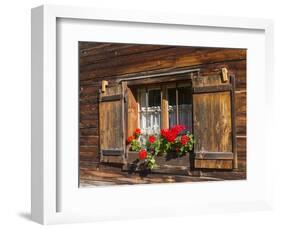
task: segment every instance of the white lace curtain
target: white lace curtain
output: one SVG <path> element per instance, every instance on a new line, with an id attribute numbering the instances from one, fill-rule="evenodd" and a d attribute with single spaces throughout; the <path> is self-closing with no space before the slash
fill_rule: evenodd
<path id="1" fill-rule="evenodd" d="M 140 107 L 139 115 L 140 119 L 140 127 L 144 134 L 148 135 L 155 134 L 159 134 L 161 127 L 161 89 L 147 89 L 143 88 L 138 90 L 138 95 Z M 173 125 L 180 124 L 185 125 L 188 131 L 192 132 L 192 96 L 190 87 L 182 87 L 178 88 L 168 88 L 169 118 L 169 126 L 172 127 Z M 177 108 L 178 110 L 178 119 L 177 116 Z M 178 97 L 178 99 L 175 98 Z"/>
<path id="2" fill-rule="evenodd" d="M 140 128 L 142 129 L 143 133 L 148 135 L 160 133 L 161 109 L 161 93 L 160 89 L 154 89 L 150 90 L 142 89 L 140 90 L 139 90 L 140 112 Z"/>

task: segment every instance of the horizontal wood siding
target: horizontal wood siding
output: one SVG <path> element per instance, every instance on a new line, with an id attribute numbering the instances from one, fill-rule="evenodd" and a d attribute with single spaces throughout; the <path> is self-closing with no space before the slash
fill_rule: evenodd
<path id="1" fill-rule="evenodd" d="M 188 68 L 200 68 L 200 75 L 204 76 L 221 73 L 221 68 L 226 67 L 230 74 L 235 74 L 236 78 L 236 89 L 235 93 L 236 111 L 237 148 L 238 154 L 238 168 L 237 173 L 246 172 L 246 93 L 246 49 L 241 49 L 188 47 L 172 46 L 150 45 L 100 43 L 84 42 L 80 42 L 79 45 L 80 63 L 79 62 L 80 73 L 80 161 L 84 163 L 99 162 L 98 149 L 99 136 L 98 131 L 98 115 L 99 111 L 98 104 L 98 91 L 101 86 L 101 80 L 107 80 L 110 86 L 116 84 L 116 80 L 123 78 L 146 74 L 157 73 L 173 70 L 180 70 Z"/>

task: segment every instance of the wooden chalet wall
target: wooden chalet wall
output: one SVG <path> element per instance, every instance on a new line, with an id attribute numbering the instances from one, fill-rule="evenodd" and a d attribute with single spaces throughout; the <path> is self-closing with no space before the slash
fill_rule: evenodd
<path id="1" fill-rule="evenodd" d="M 92 164 L 99 161 L 98 150 L 98 144 L 99 140 L 98 131 L 98 91 L 101 86 L 101 80 L 107 80 L 112 86 L 118 78 L 124 78 L 133 76 L 139 74 L 162 72 L 166 70 L 178 70 L 190 68 L 200 68 L 200 74 L 203 76 L 221 72 L 221 68 L 226 67 L 230 73 L 236 74 L 236 89 L 235 94 L 236 108 L 236 123 L 237 139 L 238 161 L 238 172 L 242 173 L 246 171 L 246 49 L 212 48 L 186 47 L 173 46 L 151 45 L 116 44 L 108 43 L 79 42 L 80 66 L 80 162 L 84 164 Z"/>

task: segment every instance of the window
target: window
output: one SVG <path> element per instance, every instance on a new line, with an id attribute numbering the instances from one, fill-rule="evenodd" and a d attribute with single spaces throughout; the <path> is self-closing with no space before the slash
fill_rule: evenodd
<path id="1" fill-rule="evenodd" d="M 143 87 L 138 89 L 139 115 L 139 121 L 140 127 L 144 133 L 148 135 L 152 134 L 159 133 L 161 128 L 168 128 L 173 126 L 179 124 L 185 125 L 188 131 L 192 132 L 192 93 L 190 84 L 162 84 L 157 87 Z M 164 98 L 167 98 L 168 104 L 168 108 L 162 107 Z M 168 119 L 165 126 L 162 121 L 163 119 Z M 164 97 L 165 94 L 168 97 Z"/>
<path id="2" fill-rule="evenodd" d="M 160 132 L 161 112 L 161 90 L 159 89 L 153 89 L 143 88 L 139 90 L 139 95 L 140 111 L 139 109 L 140 116 L 139 114 L 140 120 L 140 126 L 144 133 L 150 135 L 148 134 L 158 133 Z"/>
<path id="3" fill-rule="evenodd" d="M 169 127 L 171 127 L 177 124 L 181 124 L 185 125 L 188 131 L 192 132 L 192 94 L 191 87 L 187 85 L 185 86 L 179 86 L 172 88 L 168 88 L 168 105 L 169 119 Z"/>
<path id="4" fill-rule="evenodd" d="M 168 128 L 176 124 L 180 124 L 185 125 L 188 130 L 192 132 L 196 141 L 194 145 L 194 168 L 219 169 L 231 169 L 237 167 L 237 147 L 236 147 L 234 98 L 235 92 L 235 77 L 231 76 L 226 82 L 222 80 L 221 75 L 211 75 L 209 76 L 198 76 L 180 81 L 170 77 L 165 81 L 155 78 L 154 82 L 142 79 L 131 82 L 126 82 L 108 87 L 105 92 L 101 92 L 99 98 L 99 120 L 100 148 L 101 162 L 120 163 L 127 164 L 130 160 L 129 150 L 127 147 L 125 137 L 133 136 L 136 128 L 141 128 L 143 133 L 147 135 L 158 133 L 163 128 Z"/>

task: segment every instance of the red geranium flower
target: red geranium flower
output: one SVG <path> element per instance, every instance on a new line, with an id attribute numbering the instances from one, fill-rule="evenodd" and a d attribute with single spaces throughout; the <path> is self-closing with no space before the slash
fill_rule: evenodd
<path id="1" fill-rule="evenodd" d="M 140 128 L 136 128 L 135 133 L 136 136 L 139 136 L 141 133 L 141 129 Z"/>
<path id="2" fill-rule="evenodd" d="M 134 136 L 130 136 L 127 138 L 127 142 L 128 144 L 132 142 L 133 139 L 134 141 Z"/>
<path id="3" fill-rule="evenodd" d="M 177 133 L 171 130 L 167 129 L 162 129 L 161 132 L 161 136 L 165 138 L 168 142 L 174 142 L 177 136 Z"/>
<path id="4" fill-rule="evenodd" d="M 187 128 L 183 125 L 176 125 L 172 127 L 171 130 L 171 131 L 177 135 L 186 129 Z"/>
<path id="5" fill-rule="evenodd" d="M 156 139 L 155 136 L 151 135 L 150 137 L 149 135 L 149 141 L 150 143 L 154 143 Z"/>
<path id="6" fill-rule="evenodd" d="M 161 136 L 166 138 L 167 134 L 169 131 L 168 129 L 161 129 Z"/>
<path id="7" fill-rule="evenodd" d="M 139 151 L 139 156 L 140 160 L 144 160 L 147 156 L 147 151 L 143 149 Z"/>
<path id="8" fill-rule="evenodd" d="M 166 140 L 169 142 L 174 142 L 177 136 L 178 135 L 174 132 L 170 130 L 169 130 L 166 136 Z"/>
<path id="9" fill-rule="evenodd" d="M 186 135 L 182 135 L 181 138 L 181 144 L 184 145 L 185 145 L 189 142 L 190 138 Z"/>

